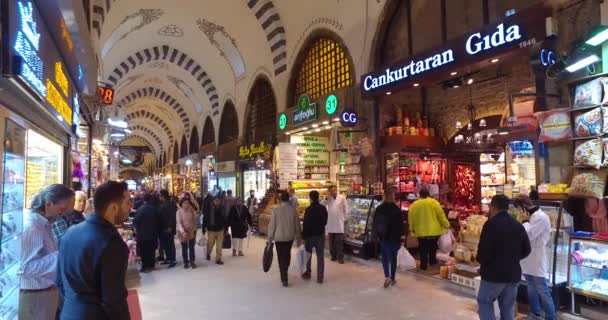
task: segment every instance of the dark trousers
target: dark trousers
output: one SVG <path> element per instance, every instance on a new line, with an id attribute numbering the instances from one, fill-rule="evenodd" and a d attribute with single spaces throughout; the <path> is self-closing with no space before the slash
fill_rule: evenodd
<path id="1" fill-rule="evenodd" d="M 422 270 L 427 270 L 428 264 L 433 265 L 437 264 L 438 262 L 436 258 L 436 254 L 438 249 L 438 245 L 437 242 L 439 237 L 422 237 L 418 239 L 419 243 L 420 259 L 421 264 L 420 266 Z"/>
<path id="2" fill-rule="evenodd" d="M 293 245 L 293 241 L 275 241 L 277 256 L 281 279 L 282 282 L 288 282 L 288 270 L 290 265 L 291 257 L 291 250 Z"/>
<path id="3" fill-rule="evenodd" d="M 311 253 L 311 257 L 307 263 L 307 270 L 306 272 L 310 274 L 311 272 L 312 250 L 314 249 L 316 254 L 317 264 L 317 279 L 322 280 L 324 275 L 324 254 L 325 238 L 324 234 L 319 236 L 315 236 L 305 239 L 305 247 L 307 252 Z"/>
<path id="4" fill-rule="evenodd" d="M 195 262 L 195 243 L 196 241 L 197 240 L 193 239 L 186 242 L 181 242 L 182 250 L 182 255 L 183 261 L 186 265 L 186 263 L 191 263 Z"/>
<path id="5" fill-rule="evenodd" d="M 176 249 L 174 239 L 174 235 L 175 234 L 166 232 L 161 235 L 160 241 L 161 239 L 161 247 L 160 245 L 161 250 L 159 252 L 159 256 L 163 257 L 166 261 L 168 261 L 172 262 L 176 261 Z"/>
<path id="6" fill-rule="evenodd" d="M 154 268 L 155 264 L 155 260 L 156 240 L 138 240 L 137 245 L 139 249 L 143 269 Z"/>
<path id="7" fill-rule="evenodd" d="M 382 262 L 385 278 L 390 278 L 391 280 L 395 280 L 395 278 L 397 267 L 397 258 L 398 252 L 401 246 L 400 242 L 385 241 L 381 241 Z"/>
<path id="8" fill-rule="evenodd" d="M 344 255 L 343 251 L 344 245 L 344 234 L 342 233 L 329 233 L 329 237 L 330 253 L 332 260 L 333 261 L 338 260 L 343 261 L 344 259 Z"/>

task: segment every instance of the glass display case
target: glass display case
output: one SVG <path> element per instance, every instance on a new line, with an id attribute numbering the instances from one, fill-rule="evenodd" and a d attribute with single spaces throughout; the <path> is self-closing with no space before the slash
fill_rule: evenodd
<path id="1" fill-rule="evenodd" d="M 309 193 L 314 190 L 318 191 L 320 195 L 320 199 L 325 199 L 329 194 L 329 187 L 333 185 L 331 181 L 319 180 L 296 180 L 291 182 L 291 187 L 294 189 L 296 198 L 298 199 L 298 206 L 297 211 L 300 219 L 303 219 L 306 208 L 310 205 Z"/>
<path id="2" fill-rule="evenodd" d="M 489 206 L 491 198 L 497 194 L 502 194 L 502 189 L 506 181 L 505 162 L 505 152 L 501 154 L 490 154 L 482 153 L 480 156 L 480 168 L 481 196 L 482 212 L 489 213 Z"/>
<path id="3" fill-rule="evenodd" d="M 608 301 L 608 238 L 599 238 L 572 236 L 570 239 L 570 255 L 568 273 L 568 286 L 572 294 L 577 294 L 605 301 Z"/>
<path id="4" fill-rule="evenodd" d="M 63 182 L 63 146 L 30 129 L 27 133 L 26 177 L 25 207 L 29 208 L 33 196 L 39 192 L 43 188 L 50 185 Z"/>
<path id="5" fill-rule="evenodd" d="M 374 217 L 375 210 L 381 202 L 373 196 L 349 195 L 347 198 L 348 211 L 345 223 L 345 251 L 365 258 L 369 258 L 375 256 L 376 247 L 371 225 Z"/>
<path id="6" fill-rule="evenodd" d="M 23 219 L 25 192 L 25 157 L 26 131 L 11 120 L 6 120 L 5 127 L 5 136 L 3 142 L 2 196 L 1 223 L 0 236 L 1 240 L 0 253 L 0 319 L 16 319 L 19 301 L 19 279 L 17 272 L 21 258 L 21 235 L 23 228 Z"/>

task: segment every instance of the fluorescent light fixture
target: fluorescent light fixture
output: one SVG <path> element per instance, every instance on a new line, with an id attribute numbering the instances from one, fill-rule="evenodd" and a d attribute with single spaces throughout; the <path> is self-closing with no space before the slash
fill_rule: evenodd
<path id="1" fill-rule="evenodd" d="M 124 132 L 127 133 L 132 133 L 132 131 L 128 129 L 124 129 Z"/>
<path id="2" fill-rule="evenodd" d="M 417 83 L 414 83 L 413 86 L 415 87 L 417 87 L 421 84 Z"/>
<path id="3" fill-rule="evenodd" d="M 489 61 L 492 63 L 496 63 L 500 61 L 500 59 L 496 58 L 493 59 Z"/>
<path id="4" fill-rule="evenodd" d="M 393 93 L 389 91 L 385 93 L 387 94 L 385 95 L 390 95 Z"/>
<path id="5" fill-rule="evenodd" d="M 328 125 L 328 126 L 325 127 L 325 129 L 331 129 L 332 127 Z"/>
<path id="6" fill-rule="evenodd" d="M 473 84 L 474 80 L 473 78 L 469 78 L 467 81 L 468 86 L 469 85 Z"/>
<path id="7" fill-rule="evenodd" d="M 125 137 L 125 134 L 123 133 L 113 133 L 112 132 L 111 137 Z"/>
<path id="8" fill-rule="evenodd" d="M 328 125 L 329 123 L 329 121 L 323 121 L 322 124 L 324 125 Z"/>
<path id="9" fill-rule="evenodd" d="M 608 40 L 608 28 L 605 28 L 594 35 L 589 39 L 584 42 L 587 44 L 593 46 L 597 46 L 601 44 L 602 44 Z"/>
<path id="10" fill-rule="evenodd" d="M 115 156 L 118 156 L 119 154 L 118 150 L 117 152 L 116 150 L 114 153 Z"/>
<path id="11" fill-rule="evenodd" d="M 126 164 L 130 164 L 133 162 L 131 160 L 127 159 L 123 159 L 122 162 Z"/>
<path id="12" fill-rule="evenodd" d="M 63 117 L 61 115 L 57 115 L 57 119 L 61 122 L 63 121 Z"/>
<path id="13" fill-rule="evenodd" d="M 586 57 L 574 63 L 569 65 L 565 68 L 568 72 L 572 73 L 575 72 L 592 64 L 599 61 L 601 59 L 596 55 L 593 55 Z"/>
<path id="14" fill-rule="evenodd" d="M 287 135 L 291 135 L 291 133 L 289 132 L 284 133 Z"/>
<path id="15" fill-rule="evenodd" d="M 321 130 L 322 129 L 319 128 L 315 129 L 315 132 L 320 132 Z"/>
<path id="16" fill-rule="evenodd" d="M 337 122 L 341 120 L 337 117 L 335 119 L 334 117 L 332 121 Z"/>
<path id="17" fill-rule="evenodd" d="M 320 126 L 317 124 L 312 124 L 312 128 L 317 128 Z"/>
<path id="18" fill-rule="evenodd" d="M 453 72 L 451 72 L 450 75 L 453 76 L 457 75 L 459 73 L 455 71 Z"/>
<path id="19" fill-rule="evenodd" d="M 301 128 L 302 131 L 304 131 L 308 130 L 308 127 L 305 127 Z"/>
<path id="20" fill-rule="evenodd" d="M 461 87 L 458 85 L 454 85 L 453 88 L 456 88 L 454 89 Z"/>
<path id="21" fill-rule="evenodd" d="M 127 122 L 123 121 L 114 121 L 110 118 L 108 118 L 108 124 L 111 126 L 122 128 L 127 128 L 128 125 Z"/>
<path id="22" fill-rule="evenodd" d="M 502 131 L 497 134 L 501 135 L 507 135 L 510 133 L 507 131 Z"/>

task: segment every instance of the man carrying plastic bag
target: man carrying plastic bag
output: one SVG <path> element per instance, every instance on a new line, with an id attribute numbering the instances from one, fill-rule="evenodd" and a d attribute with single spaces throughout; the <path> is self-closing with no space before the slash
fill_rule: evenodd
<path id="1" fill-rule="evenodd" d="M 304 274 L 306 271 L 308 262 L 311 257 L 311 253 L 307 252 L 305 246 L 301 245 L 298 249 L 296 253 L 296 264 L 294 265 L 294 269 L 300 274 Z"/>

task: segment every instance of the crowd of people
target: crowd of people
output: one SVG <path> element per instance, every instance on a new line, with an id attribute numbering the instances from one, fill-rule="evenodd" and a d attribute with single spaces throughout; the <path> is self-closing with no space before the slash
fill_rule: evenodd
<path id="1" fill-rule="evenodd" d="M 159 263 L 173 269 L 177 264 L 175 238 L 181 243 L 184 269 L 197 269 L 195 249 L 198 228 L 203 232 L 198 244 L 205 247 L 207 261 L 214 255 L 215 264 L 223 265 L 222 250 L 231 247 L 233 257 L 244 256 L 243 243 L 252 225 L 252 206 L 258 206 L 254 190 L 246 201 L 233 196 L 231 191 L 210 193 L 200 200 L 188 191 L 175 200 L 166 189 L 156 193 L 129 192 L 125 183 L 109 181 L 96 188 L 91 204 L 84 193 L 58 184 L 48 186 L 33 198 L 30 213 L 25 216 L 22 240 L 22 260 L 18 273 L 21 278 L 19 317 L 23 319 L 129 319 L 125 281 L 130 251 L 116 228 L 132 216 L 137 242 L 137 253 L 141 260 L 141 273 L 152 272 Z M 498 302 L 501 319 L 513 319 L 517 288 L 523 275 L 528 283 L 531 318 L 555 319 L 555 309 L 546 277 L 545 245 L 551 232 L 550 219 L 526 196 L 520 196 L 513 201 L 523 223 L 519 222 L 508 213 L 510 199 L 498 194 L 491 201 L 490 220 L 483 226 L 477 256 L 480 265 L 481 283 L 477 298 L 479 315 L 482 320 L 495 318 L 494 302 Z M 344 224 L 348 210 L 346 199 L 332 186 L 326 199 L 321 199 L 318 191 L 309 192 L 310 206 L 306 209 L 302 225 L 297 213 L 298 201 L 292 190 L 279 194 L 280 203 L 273 211 L 268 230 L 268 241 L 275 243 L 281 284 L 287 288 L 293 242 L 311 254 L 301 278 L 308 280 L 312 278 L 312 252 L 317 256 L 316 281 L 323 284 L 325 269 L 325 236 L 329 235 L 329 250 L 332 261 L 344 264 L 343 242 Z M 437 239 L 450 228 L 440 204 L 422 187 L 419 198 L 411 205 L 408 216 L 409 234 L 417 237 L 420 244 L 420 269 L 425 270 L 436 265 Z M 376 209 L 373 221 L 373 229 L 380 242 L 385 288 L 396 285 L 397 256 L 404 243 L 403 214 L 395 203 L 394 193 L 386 191 L 382 202 Z"/>

